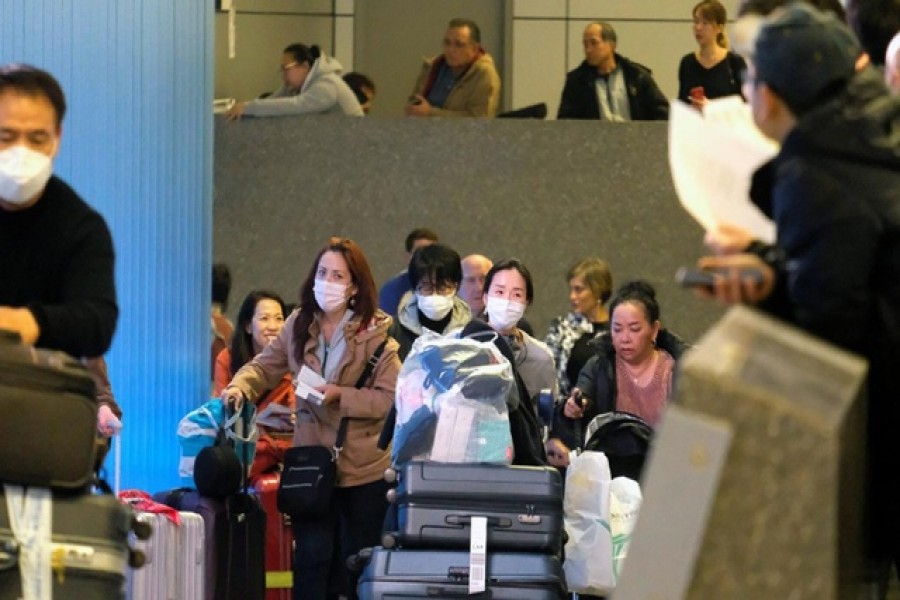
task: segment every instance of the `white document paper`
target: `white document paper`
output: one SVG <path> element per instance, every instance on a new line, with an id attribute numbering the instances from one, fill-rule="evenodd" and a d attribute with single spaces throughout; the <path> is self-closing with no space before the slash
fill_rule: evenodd
<path id="1" fill-rule="evenodd" d="M 297 396 L 319 405 L 323 402 L 324 398 L 323 394 L 314 388 L 323 386 L 327 383 L 325 379 L 307 366 L 303 365 L 297 377 L 295 387 L 295 392 Z"/>
<path id="2" fill-rule="evenodd" d="M 752 175 L 757 168 L 772 158 L 778 152 L 778 145 L 763 136 L 753 122 L 749 107 L 738 95 L 709 101 L 702 113 L 677 100 L 672 100 L 669 124 L 669 162 L 676 193 L 685 209 L 708 231 L 723 223 L 740 226 L 762 241 L 770 243 L 775 242 L 775 225 L 750 201 L 749 192 Z"/>

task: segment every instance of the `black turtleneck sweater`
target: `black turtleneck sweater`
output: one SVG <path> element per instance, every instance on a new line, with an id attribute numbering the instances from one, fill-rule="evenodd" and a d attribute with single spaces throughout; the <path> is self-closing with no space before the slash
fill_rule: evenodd
<path id="1" fill-rule="evenodd" d="M 118 316 L 114 279 L 114 253 L 111 236 L 103 217 L 89 206 L 62 180 L 54 176 L 49 181 L 40 199 L 31 208 L 15 211 L 0 209 L 0 306 L 29 307 L 41 330 L 35 346 L 64 351 L 76 357 L 102 356 L 110 346 Z"/>

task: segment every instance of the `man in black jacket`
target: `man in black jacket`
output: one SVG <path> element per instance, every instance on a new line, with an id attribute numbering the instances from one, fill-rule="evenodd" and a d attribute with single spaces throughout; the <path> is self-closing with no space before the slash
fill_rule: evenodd
<path id="1" fill-rule="evenodd" d="M 753 303 L 817 336 L 868 358 L 869 430 L 874 528 L 879 555 L 900 558 L 900 371 L 897 367 L 900 354 L 900 99 L 890 96 L 879 73 L 870 67 L 856 73 L 855 64 L 861 48 L 843 23 L 802 3 L 794 3 L 761 27 L 743 88 L 757 126 L 767 136 L 782 143 L 779 154 L 754 174 L 750 197 L 777 224 L 777 245 L 739 243 L 715 231 L 706 242 L 727 255 L 701 258 L 700 267 L 729 269 L 729 277 L 716 276 L 715 294 L 723 303 Z M 739 268 L 756 270 L 764 277 L 761 285 L 740 276 Z"/>
<path id="2" fill-rule="evenodd" d="M 585 61 L 567 75 L 557 116 L 558 119 L 599 119 L 613 121 L 646 120 L 667 120 L 669 112 L 669 103 L 653 79 L 649 69 L 616 53 L 617 36 L 612 26 L 604 22 L 596 22 L 588 25 L 583 34 Z"/>

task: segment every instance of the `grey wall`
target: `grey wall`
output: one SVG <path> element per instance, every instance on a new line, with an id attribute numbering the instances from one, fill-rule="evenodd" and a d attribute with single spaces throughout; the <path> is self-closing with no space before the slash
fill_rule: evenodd
<path id="1" fill-rule="evenodd" d="M 229 20 L 227 12 L 217 12 L 215 16 L 215 98 L 231 97 L 240 100 L 252 99 L 264 92 L 274 90 L 282 84 L 279 69 L 282 50 L 291 43 L 318 44 L 326 53 L 333 54 L 333 29 L 332 0 L 237 0 L 237 9 L 234 30 L 234 58 L 229 56 Z"/>
<path id="2" fill-rule="evenodd" d="M 541 122 L 472 120 L 344 119 L 337 117 L 297 117 L 229 123 L 217 119 L 214 212 L 214 259 L 231 265 L 235 283 L 229 314 L 233 315 L 246 292 L 255 287 L 271 287 L 293 300 L 316 252 L 331 234 L 356 239 L 368 255 L 379 285 L 404 267 L 403 240 L 410 228 L 429 225 L 462 254 L 481 252 L 495 259 L 517 256 L 534 272 L 536 299 L 528 314 L 542 337 L 551 318 L 568 310 L 565 270 L 578 259 L 592 254 L 610 262 L 616 284 L 640 275 L 658 287 L 664 323 L 693 340 L 721 314 L 720 308 L 676 287 L 672 278 L 679 264 L 693 264 L 703 251 L 701 230 L 680 207 L 674 193 L 667 165 L 667 129 L 664 123 Z"/>

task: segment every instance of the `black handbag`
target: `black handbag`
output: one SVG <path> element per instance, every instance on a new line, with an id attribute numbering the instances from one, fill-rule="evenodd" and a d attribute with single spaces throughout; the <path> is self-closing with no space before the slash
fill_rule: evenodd
<path id="1" fill-rule="evenodd" d="M 256 436 L 255 425 L 247 425 L 253 422 L 255 411 L 245 402 L 239 414 L 226 415 L 229 410 L 227 406 L 225 422 L 219 424 L 214 444 L 204 448 L 199 452 L 195 460 L 193 477 L 196 489 L 202 496 L 212 498 L 225 498 L 239 492 L 242 486 L 246 486 L 246 480 L 249 458 L 247 454 L 248 446 Z M 246 438 L 236 436 L 235 427 L 239 419 L 243 419 L 243 425 L 251 429 Z M 235 441 L 232 436 L 241 441 L 239 446 L 244 456 L 239 457 Z"/>
<path id="2" fill-rule="evenodd" d="M 314 518 L 324 516 L 329 508 L 337 476 L 337 463 L 345 439 L 349 418 L 343 417 L 340 422 L 334 446 L 330 448 L 318 445 L 291 447 L 286 452 L 279 487 L 277 493 L 277 506 L 279 511 L 292 516 L 307 518 Z M 387 339 L 377 347 L 368 361 L 355 387 L 362 388 L 370 377 L 385 347 Z"/>

